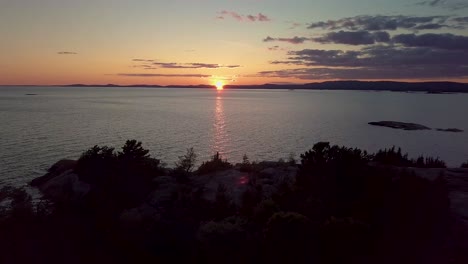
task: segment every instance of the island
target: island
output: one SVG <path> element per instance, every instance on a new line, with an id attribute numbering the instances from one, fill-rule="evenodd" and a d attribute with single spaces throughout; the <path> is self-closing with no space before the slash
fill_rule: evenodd
<path id="1" fill-rule="evenodd" d="M 438 128 L 435 130 L 443 132 L 449 132 L 460 133 L 465 131 L 457 128 L 450 128 L 444 129 Z"/>
<path id="2" fill-rule="evenodd" d="M 296 90 L 340 90 L 363 91 L 382 91 L 405 92 L 424 92 L 431 94 L 464 93 L 468 93 L 468 83 L 448 82 L 407 82 L 385 81 L 367 81 L 344 80 L 340 81 L 330 81 L 310 83 L 302 83 L 280 84 L 271 83 L 248 85 L 225 85 L 223 89 L 273 89 Z M 66 85 L 59 85 L 57 86 L 72 87 L 117 87 L 140 88 L 215 88 L 215 86 L 206 84 L 194 85 L 166 85 L 168 86 L 153 84 L 137 84 L 131 85 L 109 84 L 70 84 Z"/>
<path id="3" fill-rule="evenodd" d="M 375 126 L 380 126 L 392 128 L 396 129 L 409 130 L 430 130 L 432 129 L 428 127 L 420 124 L 413 123 L 409 123 L 393 121 L 380 121 L 378 122 L 369 122 L 368 124 Z"/>

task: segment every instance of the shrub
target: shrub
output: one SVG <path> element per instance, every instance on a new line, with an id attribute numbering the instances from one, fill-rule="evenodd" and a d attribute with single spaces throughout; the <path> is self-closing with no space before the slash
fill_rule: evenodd
<path id="1" fill-rule="evenodd" d="M 379 150 L 374 156 L 374 161 L 379 162 L 383 164 L 396 166 L 407 167 L 432 168 L 446 168 L 446 163 L 438 158 L 420 156 L 416 160 L 408 158 L 408 154 L 402 154 L 400 147 L 396 152 L 394 147 L 389 149 Z"/>
<path id="2" fill-rule="evenodd" d="M 105 177 L 112 173 L 113 170 L 115 170 L 116 162 L 116 156 L 114 152 L 114 148 L 105 146 L 101 147 L 97 145 L 89 149 L 82 154 L 78 160 L 75 170 L 79 175 L 81 180 L 88 183 L 95 184 L 103 181 L 107 181 Z"/>
<path id="3" fill-rule="evenodd" d="M 464 163 L 461 165 L 461 168 L 468 168 L 468 161 Z"/>
<path id="4" fill-rule="evenodd" d="M 93 202 L 103 207 L 108 209 L 113 207 L 117 210 L 136 205 L 145 197 L 152 188 L 152 182 L 153 178 L 164 173 L 159 160 L 150 157 L 149 150 L 144 149 L 141 142 L 134 140 L 127 140 L 121 151 L 116 154 L 114 148 L 105 146 L 101 147 L 97 145 L 83 153 L 79 159 L 75 170 L 78 174 L 81 180 L 90 184 L 97 188 L 93 190 Z"/>
<path id="5" fill-rule="evenodd" d="M 271 216 L 267 223 L 264 231 L 265 243 L 270 261 L 274 263 L 309 263 L 314 253 L 314 247 L 313 243 L 316 238 L 314 231 L 315 228 L 308 218 L 300 214 L 291 212 L 279 212 Z"/>
<path id="6" fill-rule="evenodd" d="M 247 234 L 244 228 L 245 222 L 242 218 L 236 217 L 230 217 L 218 222 L 211 221 L 201 225 L 198 232 L 198 240 L 203 258 L 202 263 L 243 263 L 239 259 L 244 252 L 247 246 L 246 241 Z"/>
<path id="7" fill-rule="evenodd" d="M 17 221 L 30 221 L 35 213 L 32 202 L 32 197 L 22 188 L 17 188 L 10 186 L 4 186 L 0 191 L 0 224 L 2 220 L 6 220 L 8 219 L 14 222 Z"/>
<path id="8" fill-rule="evenodd" d="M 255 208 L 253 214 L 253 218 L 255 222 L 262 225 L 266 223 L 271 216 L 275 213 L 279 211 L 279 208 L 277 204 L 272 200 L 262 200 Z"/>
<path id="9" fill-rule="evenodd" d="M 373 160 L 380 163 L 388 165 L 400 166 L 404 166 L 406 167 L 411 166 L 413 165 L 413 161 L 409 159 L 408 158 L 408 154 L 402 154 L 401 148 L 399 148 L 396 152 L 395 147 L 393 147 L 389 149 L 380 150 L 376 153 Z"/>
<path id="10" fill-rule="evenodd" d="M 366 153 L 368 152 L 357 149 L 335 146 L 337 145 L 332 146 L 327 142 L 319 142 L 313 146 L 313 148 L 301 155 L 301 162 L 296 179 L 296 185 L 303 189 L 307 189 L 311 188 L 318 193 L 325 193 L 338 183 L 337 180 L 343 180 L 347 183 L 356 184 L 352 182 L 372 157 Z"/>
<path id="11" fill-rule="evenodd" d="M 322 256 L 322 260 L 326 263 L 361 263 L 360 258 L 370 251 L 369 237 L 370 231 L 366 224 L 363 223 L 351 218 L 339 218 L 331 217 L 324 225 L 321 230 L 321 239 L 320 252 Z"/>
<path id="12" fill-rule="evenodd" d="M 252 165 L 247 155 L 245 153 L 243 156 L 243 160 L 241 164 L 240 163 L 240 167 L 239 170 L 243 172 L 250 172 L 252 169 Z"/>
<path id="13" fill-rule="evenodd" d="M 236 209 L 229 194 L 226 186 L 222 184 L 219 184 L 215 195 L 215 199 L 211 213 L 215 219 L 221 219 L 225 218 L 234 214 Z"/>
<path id="14" fill-rule="evenodd" d="M 439 159 L 440 158 L 426 157 L 421 156 L 415 161 L 413 161 L 415 167 L 424 168 L 446 168 L 446 166 L 445 162 Z"/>
<path id="15" fill-rule="evenodd" d="M 287 164 L 288 162 L 288 165 L 292 166 L 296 166 L 297 164 L 295 163 L 297 163 L 296 159 L 295 154 L 291 152 L 288 157 Z"/>
<path id="16" fill-rule="evenodd" d="M 233 167 L 227 160 L 223 160 L 220 156 L 219 152 L 217 152 L 212 158 L 210 161 L 207 161 L 203 162 L 201 166 L 199 167 L 197 172 L 201 175 L 224 170 L 229 169 Z"/>

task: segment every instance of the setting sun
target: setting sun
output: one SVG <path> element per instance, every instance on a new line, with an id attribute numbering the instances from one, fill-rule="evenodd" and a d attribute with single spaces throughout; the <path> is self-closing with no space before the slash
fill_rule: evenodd
<path id="1" fill-rule="evenodd" d="M 223 90 L 224 88 L 224 82 L 220 80 L 216 81 L 215 85 L 217 90 Z"/>

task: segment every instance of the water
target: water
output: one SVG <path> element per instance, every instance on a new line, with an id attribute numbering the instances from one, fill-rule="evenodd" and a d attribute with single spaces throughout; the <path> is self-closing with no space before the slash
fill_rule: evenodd
<path id="1" fill-rule="evenodd" d="M 33 178 L 42 175 L 50 165 L 62 158 L 76 159 L 84 150 L 97 144 L 121 147 L 126 139 L 139 139 L 151 152 L 152 156 L 160 158 L 170 166 L 190 147 L 194 147 L 200 161 L 207 160 L 209 156 L 218 151 L 231 162 L 240 162 L 243 154 L 247 154 L 251 160 L 275 160 L 288 157 L 290 153 L 295 153 L 297 157 L 318 141 L 329 141 L 336 144 L 362 148 L 372 152 L 384 147 L 400 146 L 413 157 L 423 154 L 442 157 L 450 166 L 458 166 L 468 159 L 468 133 L 451 133 L 432 131 L 404 131 L 367 125 L 371 121 L 390 120 L 419 123 L 434 128 L 446 128 L 453 127 L 468 130 L 468 94 L 438 94 L 346 91 L 226 90 L 220 92 L 204 89 L 96 88 L 34 87 L 0 87 L 0 184 L 23 185 Z"/>

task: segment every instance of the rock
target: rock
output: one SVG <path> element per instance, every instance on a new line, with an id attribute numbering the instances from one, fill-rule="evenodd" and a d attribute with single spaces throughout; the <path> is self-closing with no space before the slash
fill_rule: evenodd
<path id="1" fill-rule="evenodd" d="M 465 131 L 460 129 L 454 128 L 450 128 L 444 129 L 438 128 L 435 130 L 443 132 L 451 132 L 458 133 L 463 132 Z"/>
<path id="2" fill-rule="evenodd" d="M 291 184 L 294 182 L 296 174 L 297 174 L 298 168 L 294 166 L 290 166 L 288 167 L 266 168 L 259 173 L 263 177 L 271 179 L 276 184 L 284 182 Z"/>
<path id="3" fill-rule="evenodd" d="M 88 194 L 91 189 L 90 185 L 79 180 L 78 175 L 71 170 L 67 170 L 55 177 L 37 186 L 39 190 L 43 193 L 44 197 L 48 198 L 55 201 L 64 199 L 79 202 L 82 198 Z"/>
<path id="4" fill-rule="evenodd" d="M 174 195 L 177 191 L 177 184 L 175 183 L 169 183 L 162 185 L 158 186 L 158 188 L 150 193 L 147 198 L 147 203 L 151 206 L 156 208 L 161 207 L 162 207 L 171 201 Z"/>
<path id="5" fill-rule="evenodd" d="M 393 121 L 381 121 L 377 122 L 369 122 L 368 124 L 376 126 L 382 126 L 396 129 L 409 130 L 431 130 L 431 128 L 425 126 L 420 124 L 410 123 L 401 122 Z"/>
<path id="6" fill-rule="evenodd" d="M 146 220 L 153 220 L 158 219 L 160 218 L 160 214 L 158 210 L 152 206 L 148 204 L 144 203 L 138 207 L 133 208 L 124 210 L 120 215 L 119 219 L 120 219 L 121 223 L 127 226 L 140 226 Z"/>
<path id="7" fill-rule="evenodd" d="M 65 172 L 65 171 L 74 169 L 77 163 L 77 161 L 73 160 L 68 160 L 64 159 L 57 162 L 48 169 L 48 173 L 45 174 L 45 175 L 32 180 L 30 183 L 31 186 L 37 187 L 54 178 Z"/>
<path id="8" fill-rule="evenodd" d="M 78 202 L 89 193 L 92 187 L 88 184 L 79 180 L 79 176 L 73 171 L 78 161 L 72 160 L 60 160 L 49 168 L 47 173 L 45 175 L 32 180 L 30 185 L 38 188 L 46 198 L 57 201 L 65 199 Z"/>

